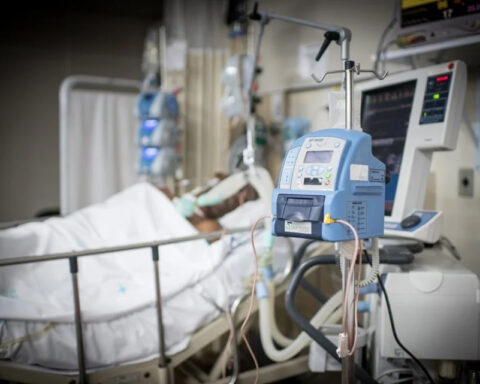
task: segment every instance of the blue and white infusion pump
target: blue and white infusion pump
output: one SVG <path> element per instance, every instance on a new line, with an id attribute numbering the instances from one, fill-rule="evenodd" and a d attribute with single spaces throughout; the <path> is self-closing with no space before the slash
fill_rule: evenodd
<path id="1" fill-rule="evenodd" d="M 307 134 L 293 143 L 285 156 L 280 173 L 278 187 L 273 191 L 272 209 L 274 217 L 272 228 L 273 234 L 277 236 L 311 238 L 335 242 L 345 241 L 354 239 L 353 233 L 345 226 L 339 223 L 325 224 L 324 220 L 328 214 L 333 219 L 341 219 L 349 222 L 357 231 L 360 238 L 382 237 L 384 230 L 385 174 L 385 165 L 372 155 L 371 135 L 359 131 L 339 129 L 326 129 Z"/>

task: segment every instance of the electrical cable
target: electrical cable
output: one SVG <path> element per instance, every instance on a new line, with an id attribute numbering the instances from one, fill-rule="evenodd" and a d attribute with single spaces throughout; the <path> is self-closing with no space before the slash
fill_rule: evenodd
<path id="1" fill-rule="evenodd" d="M 394 369 L 390 369 L 383 372 L 374 379 L 379 380 L 382 378 L 386 376 L 389 376 L 395 373 L 412 373 L 412 369 L 408 368 L 392 368 Z"/>
<path id="2" fill-rule="evenodd" d="M 411 357 L 417 365 L 423 372 L 426 376 L 431 384 L 434 384 L 434 381 L 430 374 L 424 365 L 420 361 L 420 360 L 413 355 L 403 344 L 399 339 L 396 330 L 394 322 L 393 315 L 389 298 L 382 280 L 381 276 L 377 276 L 378 283 L 384 295 L 386 304 L 393 336 L 395 340 L 405 353 Z M 370 256 L 366 252 L 367 261 L 371 264 Z"/>
<path id="3" fill-rule="evenodd" d="M 307 240 L 302 243 L 296 252 L 294 256 L 293 269 L 296 269 L 300 263 L 308 247 L 314 243 L 318 242 L 319 241 L 315 239 L 311 240 Z"/>
<path id="4" fill-rule="evenodd" d="M 348 227 L 353 233 L 355 241 L 355 247 L 348 274 L 344 297 L 342 327 L 344 334 L 347 334 L 347 313 L 349 298 L 349 292 L 353 283 L 354 285 L 354 275 L 355 265 L 359 254 L 362 254 L 362 246 L 356 230 L 349 222 L 339 219 L 334 219 L 335 222 L 342 224 Z M 348 356 L 353 356 L 358 340 L 358 315 L 357 310 L 359 295 L 359 291 L 357 288 L 354 298 L 354 337 L 352 345 L 350 349 L 347 353 Z M 360 257 L 359 261 L 357 281 L 360 281 L 361 277 L 361 273 L 362 257 Z"/>
<path id="5" fill-rule="evenodd" d="M 397 20 L 396 9 L 395 5 L 394 8 L 394 12 L 392 20 L 390 22 L 384 30 L 379 40 L 379 42 L 377 46 L 376 55 L 374 66 L 374 70 L 378 73 L 378 68 L 384 44 L 384 42 L 387 36 L 390 31 L 394 26 Z"/>
<path id="6" fill-rule="evenodd" d="M 457 249 L 450 240 L 450 239 L 445 236 L 441 236 L 439 240 L 439 244 L 448 250 L 451 255 L 456 259 L 460 261 L 461 259 L 460 255 Z"/>
<path id="7" fill-rule="evenodd" d="M 404 378 L 400 379 L 390 382 L 390 384 L 396 384 L 409 382 L 413 382 L 413 377 L 406 377 L 408 378 Z"/>
<path id="8" fill-rule="evenodd" d="M 252 315 L 255 298 L 256 285 L 257 283 L 259 272 L 259 258 L 256 249 L 255 245 L 254 236 L 256 228 L 261 221 L 272 218 L 271 214 L 266 216 L 263 216 L 256 220 L 252 227 L 250 234 L 250 238 L 254 255 L 255 264 L 255 268 L 253 276 L 252 286 L 250 296 L 250 303 L 248 309 L 247 314 L 242 324 L 240 329 L 242 338 L 251 356 L 255 366 L 256 374 L 254 383 L 257 384 L 259 377 L 259 365 L 254 352 L 246 336 L 245 332 L 248 321 Z"/>

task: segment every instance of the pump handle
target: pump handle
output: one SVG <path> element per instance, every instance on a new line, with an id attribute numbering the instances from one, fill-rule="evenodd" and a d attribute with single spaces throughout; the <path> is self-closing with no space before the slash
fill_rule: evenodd
<path id="1" fill-rule="evenodd" d="M 315 59 L 318 62 L 332 41 L 336 41 L 338 42 L 340 38 L 340 34 L 338 32 L 332 31 L 327 31 L 324 35 L 325 39 Z"/>
<path id="2" fill-rule="evenodd" d="M 255 2 L 253 10 L 249 15 L 249 18 L 252 20 L 261 20 L 261 14 L 258 13 L 258 2 Z"/>

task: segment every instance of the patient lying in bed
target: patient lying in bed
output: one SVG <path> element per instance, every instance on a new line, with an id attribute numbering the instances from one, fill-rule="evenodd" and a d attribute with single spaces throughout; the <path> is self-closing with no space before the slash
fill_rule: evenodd
<path id="1" fill-rule="evenodd" d="M 231 196 L 221 202 L 212 206 L 200 207 L 197 209 L 201 211 L 201 214 L 194 214 L 188 218 L 191 224 L 201 233 L 211 232 L 223 229 L 218 220 L 220 218 L 231 212 L 248 201 L 253 201 L 258 199 L 259 195 L 251 185 L 247 184 Z M 176 199 L 176 196 L 166 187 L 164 187 L 159 189 L 171 200 Z M 219 181 L 224 180 L 228 175 L 221 173 L 215 173 L 215 179 Z M 202 188 L 202 193 L 208 192 L 211 188 Z M 212 240 L 212 242 L 218 240 L 218 238 Z"/>
<path id="2" fill-rule="evenodd" d="M 87 249 L 165 239 L 193 235 L 199 231 L 250 225 L 260 216 L 266 213 L 266 209 L 259 200 L 250 201 L 251 193 L 226 204 L 237 207 L 221 215 L 207 208 L 204 218 L 194 218 L 191 223 L 180 214 L 166 195 L 148 184 L 138 184 L 110 198 L 103 203 L 88 207 L 63 218 L 53 218 L 41 223 L 31 223 L 0 232 L 0 258 L 6 258 Z M 158 354 L 158 348 L 153 271 L 150 248 L 79 259 L 79 278 L 87 367 L 92 368 L 152 358 Z M 0 343 L 0 358 L 9 359 L 15 362 L 65 370 L 77 370 L 76 344 L 74 328 L 71 280 L 67 260 L 54 261 L 0 268 Z M 222 308 L 246 292 L 245 280 L 252 274 L 254 265 L 247 233 L 223 237 L 210 245 L 202 240 L 169 245 L 159 248 L 164 327 L 167 352 L 171 355 L 187 347 L 191 334 L 218 316 L 219 312 L 212 301 Z M 285 241 L 280 239 L 275 244 L 278 263 L 287 258 Z"/>

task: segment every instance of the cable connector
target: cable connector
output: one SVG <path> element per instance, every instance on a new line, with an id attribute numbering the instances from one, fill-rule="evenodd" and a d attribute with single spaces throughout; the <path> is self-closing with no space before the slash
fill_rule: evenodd
<path id="1" fill-rule="evenodd" d="M 348 356 L 349 355 L 348 344 L 348 338 L 347 334 L 342 332 L 338 336 L 337 353 L 340 358 L 344 358 Z"/>
<path id="2" fill-rule="evenodd" d="M 326 214 L 323 221 L 324 224 L 332 224 L 336 222 L 337 220 L 332 218 L 330 214 Z"/>

